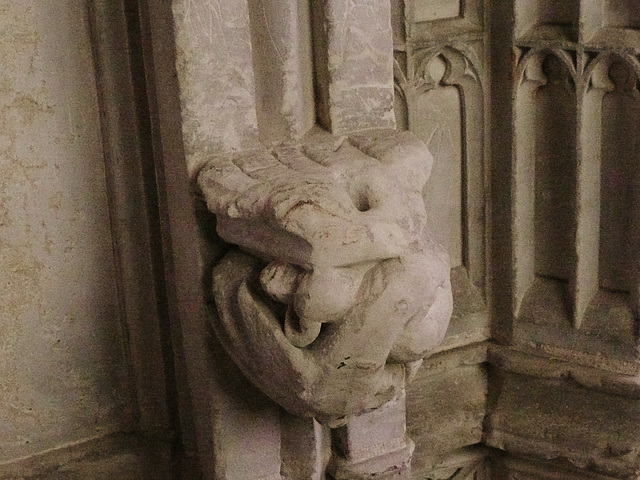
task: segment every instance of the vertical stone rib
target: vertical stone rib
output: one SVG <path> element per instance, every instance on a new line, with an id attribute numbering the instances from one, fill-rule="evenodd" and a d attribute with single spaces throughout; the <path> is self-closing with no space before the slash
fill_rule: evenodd
<path id="1" fill-rule="evenodd" d="M 631 230 L 631 237 L 633 240 L 631 247 L 632 251 L 633 264 L 631 267 L 631 292 L 630 294 L 631 308 L 636 320 L 640 320 L 640 172 L 635 177 L 635 187 L 633 193 L 633 201 L 632 210 L 633 212 Z"/>
<path id="2" fill-rule="evenodd" d="M 179 84 L 185 154 L 189 173 L 191 177 L 213 152 L 237 150 L 254 147 L 258 138 L 254 91 L 255 87 L 252 64 L 251 43 L 247 0 L 174 0 L 172 4 L 176 47 L 176 61 Z"/>
<path id="3" fill-rule="evenodd" d="M 602 98 L 602 92 L 590 91 L 578 99 L 578 135 L 577 150 L 576 225 L 575 249 L 576 253 L 576 263 L 572 280 L 572 306 L 573 324 L 575 328 L 579 328 L 589 303 L 598 290 L 599 235 L 600 223 L 600 153 L 601 149 L 600 134 L 600 125 L 594 122 L 601 117 L 600 113 Z"/>
<path id="4" fill-rule="evenodd" d="M 313 85 L 313 69 L 309 1 L 249 0 L 254 67 L 256 79 L 256 101 L 257 117 L 261 140 L 266 143 L 280 142 L 299 138 L 312 128 L 315 122 L 315 111 Z"/>
<path id="5" fill-rule="evenodd" d="M 532 180 L 535 176 L 535 160 L 532 153 L 535 148 L 535 137 L 530 132 L 535 131 L 535 116 L 530 99 L 537 87 L 537 83 L 525 81 L 516 88 L 514 119 L 515 132 L 514 136 L 515 145 L 512 188 L 514 192 L 512 209 L 513 225 L 513 256 L 514 260 L 513 271 L 513 315 L 517 316 L 526 293 L 531 286 L 535 277 L 534 254 L 535 237 L 534 220 L 534 207 L 535 197 L 534 184 Z"/>
<path id="6" fill-rule="evenodd" d="M 465 96 L 463 132 L 466 137 L 464 159 L 466 163 L 463 180 L 465 184 L 464 206 L 466 217 L 465 221 L 464 244 L 466 248 L 465 261 L 471 279 L 475 286 L 485 291 L 485 182 L 484 159 L 484 124 L 478 119 L 483 119 L 484 114 L 483 93 L 483 87 L 479 79 L 463 76 L 459 83 Z"/>
<path id="7" fill-rule="evenodd" d="M 393 47 L 390 3 L 371 0 L 313 0 L 312 7 L 318 117 L 320 124 L 335 134 L 343 134 L 373 128 L 395 128 L 393 106 L 394 93 L 393 74 Z"/>
<path id="8" fill-rule="evenodd" d="M 282 443 L 281 447 L 282 467 L 283 478 L 290 479 L 321 480 L 325 479 L 325 469 L 331 454 L 330 437 L 330 429 L 326 426 L 320 424 L 313 418 L 295 416 L 281 409 L 281 431 Z"/>

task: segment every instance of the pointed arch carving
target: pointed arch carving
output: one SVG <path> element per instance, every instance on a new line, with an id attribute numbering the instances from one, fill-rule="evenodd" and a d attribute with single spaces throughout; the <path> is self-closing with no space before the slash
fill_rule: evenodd
<path id="1" fill-rule="evenodd" d="M 398 66 L 396 70 L 396 81 L 407 106 L 408 128 L 429 145 L 434 157 L 433 180 L 425 191 L 425 199 L 435 224 L 445 225 L 436 234 L 443 243 L 448 245 L 453 266 L 464 266 L 473 284 L 482 291 L 485 286 L 485 217 L 484 122 L 477 120 L 484 118 L 484 80 L 485 74 L 475 53 L 468 47 L 445 45 L 415 52 L 407 77 Z M 453 191 L 460 191 L 459 195 L 454 195 Z"/>
<path id="2" fill-rule="evenodd" d="M 552 48 L 530 50 L 522 56 L 517 66 L 515 93 L 515 136 L 513 229 L 516 315 L 518 315 L 525 296 L 538 278 L 545 282 L 549 279 L 558 284 L 552 288 L 559 293 L 558 303 L 569 317 L 571 308 L 566 298 L 575 271 L 575 213 L 576 191 L 575 186 L 577 162 L 576 151 L 576 121 L 577 111 L 576 82 L 576 67 L 573 57 L 567 52 Z"/>
<path id="3" fill-rule="evenodd" d="M 577 240 L 578 250 L 577 295 L 582 316 L 597 317 L 588 314 L 588 307 L 598 310 L 607 309 L 612 303 L 627 305 L 626 322 L 633 322 L 630 309 L 638 318 L 638 254 L 640 246 L 640 221 L 638 213 L 640 194 L 636 186 L 640 175 L 640 141 L 636 127 L 640 118 L 640 64 L 634 56 L 607 52 L 597 56 L 586 67 L 581 91 L 582 103 L 580 128 L 581 168 L 579 185 L 581 200 Z"/>

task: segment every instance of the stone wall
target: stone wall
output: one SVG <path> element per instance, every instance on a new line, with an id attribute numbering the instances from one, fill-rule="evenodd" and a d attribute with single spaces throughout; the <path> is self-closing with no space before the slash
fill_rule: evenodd
<path id="1" fill-rule="evenodd" d="M 2 273 L 0 292 L 0 478 L 10 462 L 47 450 L 133 427 L 135 415 L 130 372 L 126 360 L 125 337 L 118 298 L 116 270 L 111 229 L 97 93 L 85 2 L 67 0 L 52 2 L 11 1 L 0 4 L 0 224 L 0 262 Z"/>
<path id="2" fill-rule="evenodd" d="M 529 461 L 499 460 L 500 478 L 634 478 L 638 474 L 638 356 L 638 166 L 638 30 L 640 26 L 636 5 L 630 2 L 582 2 L 519 2 L 494 7 L 492 18 L 493 98 L 500 98 L 493 111 L 493 228 L 495 277 L 502 279 L 494 285 L 494 332 L 499 344 L 491 348 L 490 361 L 495 367 L 495 395 L 489 407 L 485 438 L 488 445 L 507 451 L 511 457 L 529 457 Z"/>

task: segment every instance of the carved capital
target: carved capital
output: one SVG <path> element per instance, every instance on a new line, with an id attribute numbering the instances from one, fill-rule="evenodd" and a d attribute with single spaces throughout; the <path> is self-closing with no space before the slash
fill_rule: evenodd
<path id="1" fill-rule="evenodd" d="M 219 237 L 239 247 L 229 252 L 213 270 L 213 290 L 217 311 L 212 323 L 224 347 L 250 380 L 284 408 L 297 415 L 313 416 L 332 425 L 343 423 L 346 417 L 371 410 L 393 399 L 404 389 L 407 363 L 412 367 L 443 340 L 452 310 L 448 255 L 430 238 L 422 193 L 433 160 L 425 145 L 407 132 L 378 131 L 349 137 L 314 135 L 301 143 L 212 159 L 198 174 L 198 184 L 211 211 L 216 214 Z"/>

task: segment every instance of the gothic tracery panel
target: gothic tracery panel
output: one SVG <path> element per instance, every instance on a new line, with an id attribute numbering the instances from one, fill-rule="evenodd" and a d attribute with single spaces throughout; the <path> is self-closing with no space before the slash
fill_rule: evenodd
<path id="1" fill-rule="evenodd" d="M 434 235 L 447 245 L 452 262 L 451 281 L 454 300 L 454 309 L 446 337 L 435 354 L 428 358 L 407 391 L 407 428 L 416 443 L 412 466 L 416 478 L 444 480 L 450 479 L 485 478 L 483 462 L 477 463 L 484 455 L 482 448 L 474 447 L 482 439 L 482 411 L 486 408 L 487 372 L 484 366 L 487 356 L 486 341 L 490 335 L 487 303 L 490 287 L 486 282 L 486 216 L 488 183 L 486 168 L 488 153 L 485 137 L 486 120 L 485 101 L 488 91 L 487 64 L 488 48 L 483 10 L 486 2 L 475 0 L 436 2 L 429 0 L 394 0 L 396 16 L 405 18 L 403 28 L 397 27 L 395 50 L 396 116 L 399 127 L 407 128 L 428 144 L 434 158 L 431 180 L 423 192 L 431 225 L 436 225 Z"/>
<path id="2" fill-rule="evenodd" d="M 515 325 L 514 338 L 521 348 L 528 349 L 540 345 L 557 355 L 586 362 L 604 355 L 610 362 L 606 368 L 630 372 L 637 356 L 633 349 L 636 339 L 633 314 L 637 311 L 637 282 L 638 220 L 636 216 L 638 196 L 633 187 L 638 179 L 638 140 L 635 132 L 639 111 L 637 60 L 631 55 L 608 52 L 602 54 L 558 49 L 550 47 L 529 50 L 521 47 L 514 110 L 515 147 L 513 220 Z"/>
<path id="3" fill-rule="evenodd" d="M 574 219 L 575 182 L 576 178 L 575 125 L 576 100 L 569 70 L 556 55 L 549 54 L 542 60 L 541 68 L 547 82 L 535 91 L 532 107 L 535 109 L 535 232 L 535 253 L 536 273 L 542 276 L 568 281 L 570 275 L 572 252 L 572 234 Z"/>
<path id="4" fill-rule="evenodd" d="M 425 202 L 428 206 L 435 237 L 447 248 L 451 261 L 452 268 L 462 265 L 462 230 L 463 220 L 461 195 L 451 196 L 448 192 L 462 192 L 462 147 L 461 110 L 460 94 L 457 87 L 447 84 L 444 78 L 448 65 L 442 54 L 431 58 L 425 68 L 425 75 L 429 76 L 429 82 L 434 87 L 418 96 L 410 116 L 409 127 L 422 139 L 428 141 L 428 146 L 434 157 L 433 175 L 438 178 L 439 182 L 429 182 L 424 193 Z M 439 121 L 428 121 L 435 118 Z"/>
<path id="5" fill-rule="evenodd" d="M 600 286 L 605 289 L 630 292 L 632 283 L 632 269 L 634 253 L 633 242 L 633 212 L 634 180 L 638 178 L 638 168 L 640 161 L 639 136 L 636 128 L 640 120 L 640 93 L 637 89 L 637 77 L 628 64 L 621 61 L 614 61 L 609 65 L 608 76 L 611 83 L 611 90 L 605 93 L 602 99 L 602 110 L 601 125 L 602 131 L 601 162 L 600 249 L 599 276 Z"/>
<path id="6" fill-rule="evenodd" d="M 515 244 L 518 267 L 516 275 L 516 293 L 519 304 L 532 286 L 537 276 L 536 289 L 549 280 L 562 284 L 553 290 L 564 291 L 571 280 L 575 266 L 574 246 L 576 186 L 576 101 L 574 67 L 569 56 L 557 51 L 530 51 L 521 59 L 520 70 L 522 79 L 516 93 L 516 159 Z M 529 296 L 536 296 L 536 292 L 529 292 Z"/>
<path id="7" fill-rule="evenodd" d="M 407 103 L 408 128 L 427 144 L 434 156 L 432 176 L 434 180 L 427 185 L 424 195 L 436 238 L 448 249 L 452 267 L 464 266 L 473 282 L 480 289 L 484 289 L 484 224 L 485 220 L 483 146 L 484 126 L 478 119 L 483 117 L 483 89 L 480 75 L 470 58 L 474 56 L 451 47 L 438 47 L 416 53 L 413 81 L 403 80 L 401 88 Z"/>

